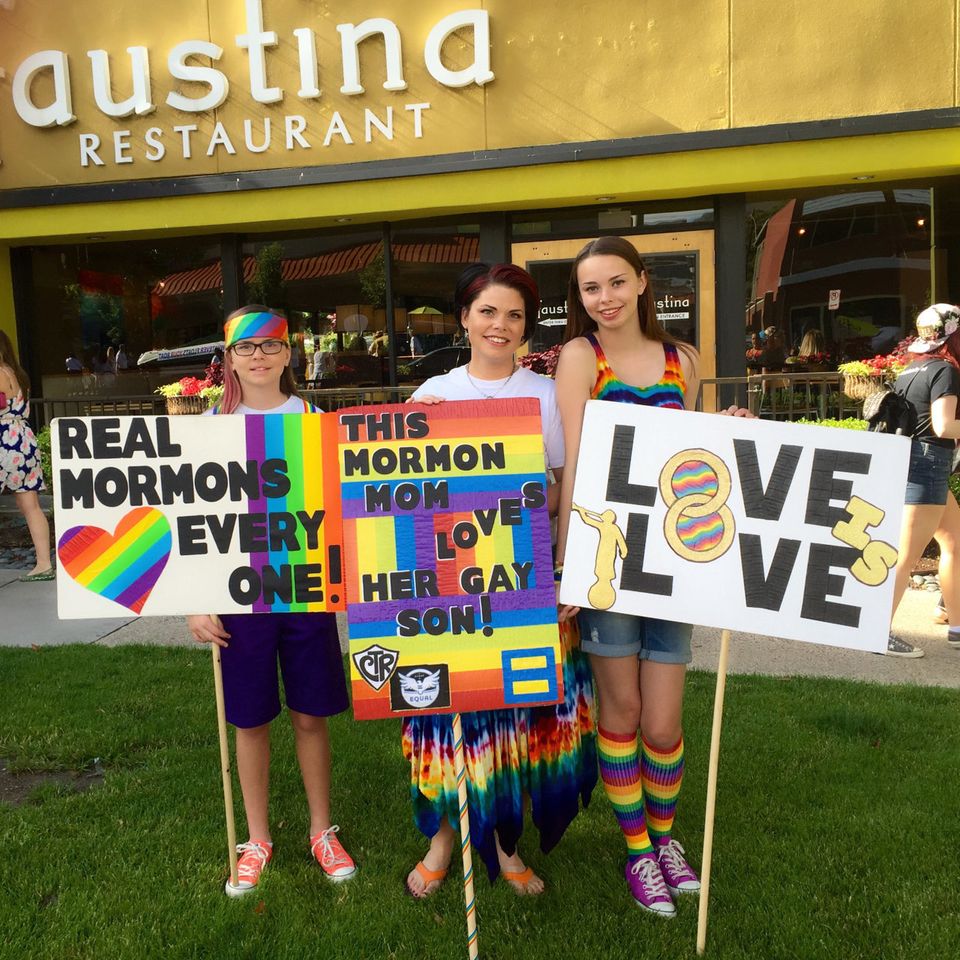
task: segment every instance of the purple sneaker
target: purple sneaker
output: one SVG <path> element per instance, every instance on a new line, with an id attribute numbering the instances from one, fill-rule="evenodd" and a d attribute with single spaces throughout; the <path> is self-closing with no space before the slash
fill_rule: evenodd
<path id="1" fill-rule="evenodd" d="M 696 875 L 684 858 L 684 849 L 676 839 L 666 839 L 661 843 L 657 844 L 656 855 L 666 886 L 674 896 L 699 893 L 701 885 Z"/>
<path id="2" fill-rule="evenodd" d="M 646 854 L 626 864 L 625 876 L 632 895 L 637 905 L 644 909 L 666 918 L 674 917 L 676 912 L 673 902 L 669 894 L 655 854 Z"/>

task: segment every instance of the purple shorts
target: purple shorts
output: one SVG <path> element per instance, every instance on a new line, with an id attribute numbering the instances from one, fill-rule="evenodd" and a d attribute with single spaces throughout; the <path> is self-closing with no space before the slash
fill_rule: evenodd
<path id="1" fill-rule="evenodd" d="M 230 723 L 241 728 L 257 727 L 272 721 L 281 711 L 277 670 L 278 657 L 287 708 L 321 718 L 345 711 L 349 704 L 335 616 L 329 613 L 224 614 L 221 619 L 226 630 L 231 636 L 228 647 L 221 650 L 226 716 Z"/>

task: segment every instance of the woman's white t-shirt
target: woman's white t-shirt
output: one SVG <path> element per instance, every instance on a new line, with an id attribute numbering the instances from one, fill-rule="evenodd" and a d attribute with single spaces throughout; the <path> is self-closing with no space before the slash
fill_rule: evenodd
<path id="1" fill-rule="evenodd" d="M 547 466 L 551 468 L 561 468 L 564 464 L 564 445 L 562 427 L 556 400 L 554 381 L 523 367 L 517 368 L 512 377 L 494 381 L 474 379 L 478 387 L 467 377 L 466 366 L 460 366 L 443 375 L 432 377 L 419 386 L 412 396 L 414 400 L 426 395 L 441 397 L 446 400 L 465 400 L 535 398 L 540 401 L 543 435 Z"/>

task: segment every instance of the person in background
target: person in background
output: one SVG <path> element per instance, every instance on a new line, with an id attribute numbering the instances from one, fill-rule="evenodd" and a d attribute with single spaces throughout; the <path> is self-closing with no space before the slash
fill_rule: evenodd
<path id="1" fill-rule="evenodd" d="M 771 326 L 764 329 L 764 351 L 762 357 L 762 373 L 782 372 L 786 356 L 782 339 L 777 327 Z"/>
<path id="2" fill-rule="evenodd" d="M 386 356 L 389 349 L 389 341 L 387 331 L 383 330 L 374 333 L 368 348 L 368 354 L 377 357 Z"/>
<path id="3" fill-rule="evenodd" d="M 895 380 L 894 390 L 915 408 L 918 423 L 912 434 L 910 458 L 892 607 L 895 612 L 904 594 L 914 567 L 932 538 L 940 545 L 939 580 L 948 621 L 948 644 L 960 649 L 960 569 L 957 564 L 960 553 L 960 509 L 949 488 L 955 443 L 960 437 L 960 420 L 956 419 L 960 392 L 960 308 L 947 304 L 935 304 L 922 311 L 916 318 L 917 337 L 908 348 L 912 361 Z M 916 658 L 924 656 L 923 650 L 891 632 L 888 641 L 887 656 Z"/>
<path id="4" fill-rule="evenodd" d="M 424 355 L 424 349 L 420 335 L 408 330 L 409 334 L 410 354 L 415 357 Z"/>
<path id="5" fill-rule="evenodd" d="M 321 386 L 324 380 L 330 378 L 335 370 L 336 353 L 324 348 L 322 339 L 314 349 L 312 368 L 308 379 L 316 385 Z"/>
<path id="6" fill-rule="evenodd" d="M 235 897 L 254 890 L 274 851 L 268 817 L 268 786 L 270 755 L 270 725 L 279 713 L 278 660 L 309 810 L 309 850 L 328 879 L 338 882 L 353 876 L 356 866 L 338 838 L 339 826 L 330 823 L 331 752 L 326 718 L 344 711 L 349 706 L 335 616 L 329 613 L 267 613 L 222 615 L 206 614 L 187 617 L 188 626 L 196 641 L 221 645 L 226 719 L 236 727 L 237 766 L 250 838 L 238 847 L 238 886 L 226 882 L 225 893 Z M 224 393 L 221 403 L 206 413 L 232 415 L 318 412 L 298 395 L 292 375 L 286 316 L 256 303 L 231 313 L 225 324 Z"/>
<path id="7" fill-rule="evenodd" d="M 6 333 L 0 330 L 0 493 L 11 491 L 15 496 L 15 502 L 26 521 L 35 551 L 36 563 L 30 572 L 20 577 L 20 581 L 47 581 L 55 579 L 55 571 L 52 565 L 49 523 L 40 505 L 38 493 L 45 487 L 37 441 L 28 423 L 30 382 L 27 374 L 17 360 L 12 343 Z"/>
<path id="8" fill-rule="evenodd" d="M 826 348 L 823 335 L 819 330 L 811 329 L 806 332 L 801 341 L 798 351 L 798 357 L 805 358 L 826 354 Z"/>
<path id="9" fill-rule="evenodd" d="M 124 343 L 120 343 L 118 347 L 115 359 L 115 370 L 118 372 L 127 370 L 129 366 L 129 363 Z"/>
<path id="10" fill-rule="evenodd" d="M 70 353 L 65 360 L 65 367 L 67 372 L 73 374 L 80 374 L 83 370 L 83 363 L 74 353 Z"/>
<path id="11" fill-rule="evenodd" d="M 295 381 L 299 382 L 301 374 L 302 359 L 303 355 L 298 338 L 293 338 L 290 345 L 291 357 L 290 365 Z"/>

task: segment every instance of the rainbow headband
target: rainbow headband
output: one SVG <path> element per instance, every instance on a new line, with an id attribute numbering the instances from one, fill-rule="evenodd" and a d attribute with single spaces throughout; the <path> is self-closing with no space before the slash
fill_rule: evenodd
<path id="1" fill-rule="evenodd" d="M 225 347 L 228 348 L 240 340 L 252 338 L 270 338 L 288 341 L 288 327 L 286 318 L 271 312 L 259 311 L 244 314 L 229 320 L 224 324 L 225 338 Z"/>

